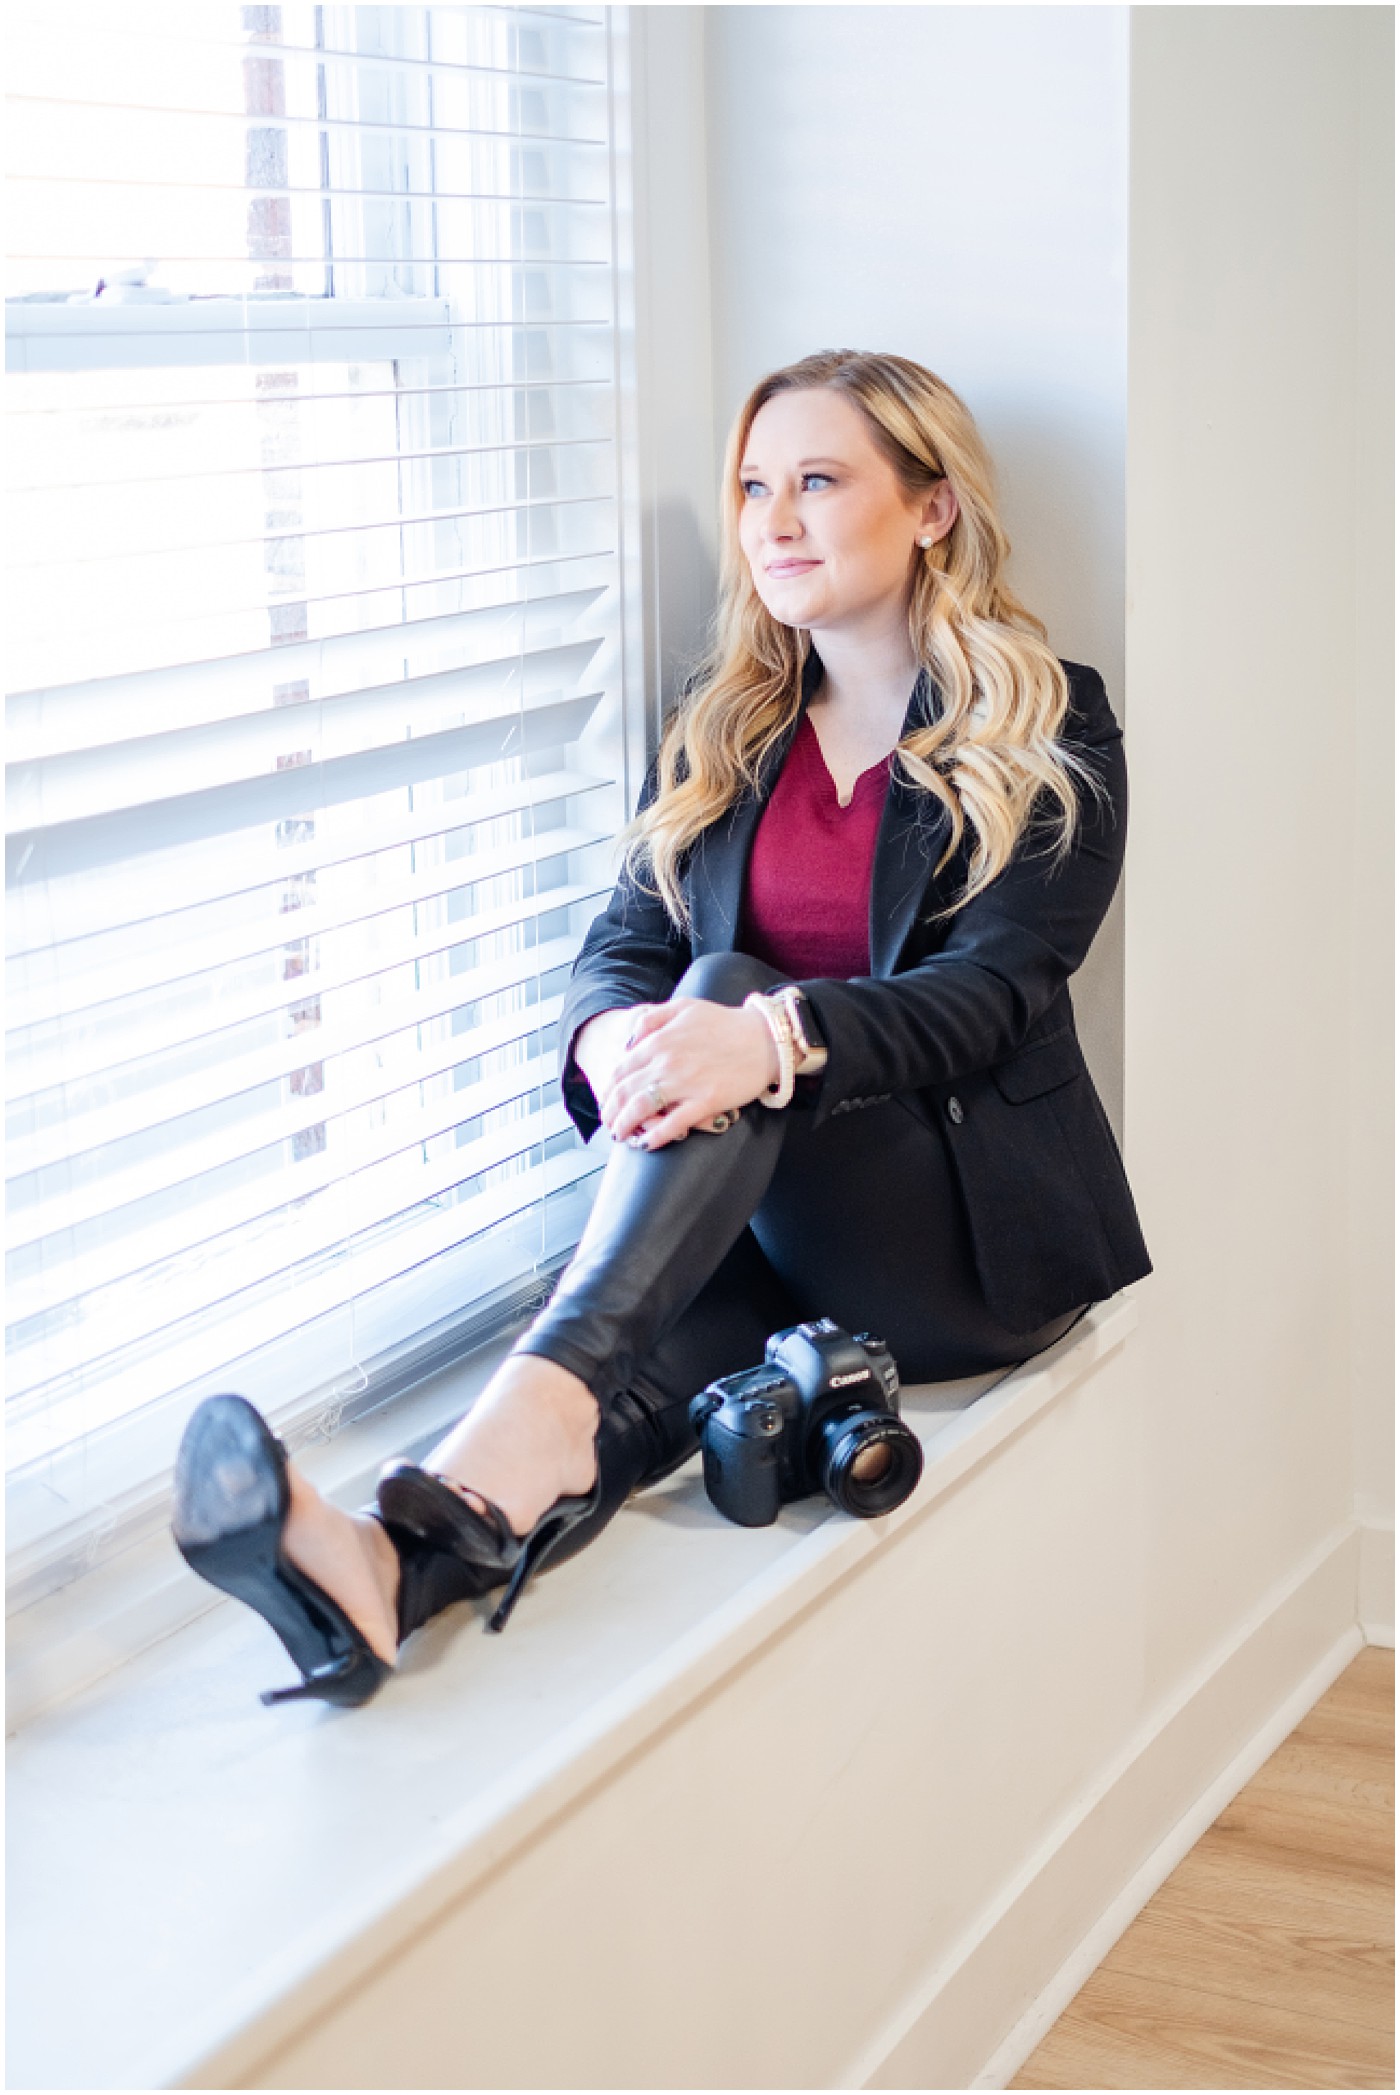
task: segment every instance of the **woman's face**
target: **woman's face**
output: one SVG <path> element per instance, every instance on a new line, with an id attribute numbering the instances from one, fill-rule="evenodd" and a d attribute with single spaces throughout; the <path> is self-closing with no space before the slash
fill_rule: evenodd
<path id="1" fill-rule="evenodd" d="M 765 403 L 755 416 L 740 464 L 739 536 L 759 597 L 775 619 L 787 626 L 819 629 L 866 623 L 872 613 L 904 612 L 921 537 L 943 538 L 957 519 L 957 503 L 946 481 L 938 482 L 927 498 L 909 497 L 873 439 L 862 411 L 833 388 L 815 388 L 782 392 Z"/>

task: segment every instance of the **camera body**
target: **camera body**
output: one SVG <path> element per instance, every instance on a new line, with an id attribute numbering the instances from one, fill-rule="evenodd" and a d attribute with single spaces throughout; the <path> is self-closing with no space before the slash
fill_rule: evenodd
<path id="1" fill-rule="evenodd" d="M 824 1490 L 840 1508 L 860 1517 L 873 1517 L 904 1501 L 922 1474 L 922 1444 L 899 1417 L 899 1373 L 887 1345 L 869 1333 L 852 1336 L 827 1317 L 782 1329 L 769 1336 L 762 1365 L 717 1379 L 692 1400 L 688 1415 L 701 1443 L 705 1486 L 712 1503 L 731 1520 L 748 1527 L 772 1524 L 782 1504 Z"/>

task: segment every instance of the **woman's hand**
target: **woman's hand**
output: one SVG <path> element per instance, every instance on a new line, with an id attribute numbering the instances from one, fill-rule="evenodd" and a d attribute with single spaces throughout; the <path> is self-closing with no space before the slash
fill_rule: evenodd
<path id="1" fill-rule="evenodd" d="M 602 1120 L 615 1140 L 633 1139 L 635 1146 L 655 1149 L 685 1137 L 691 1129 L 732 1108 L 746 1105 L 779 1080 L 778 1052 L 765 1020 L 759 1011 L 678 995 L 663 1003 L 632 1007 L 631 1041 L 615 1062 L 603 1094 L 594 1086 Z M 665 1110 L 657 1110 L 657 1096 L 665 1102 Z"/>
<path id="2" fill-rule="evenodd" d="M 629 1045 L 629 1038 L 639 1010 L 651 1008 L 647 1006 L 613 1007 L 595 1015 L 578 1030 L 573 1043 L 574 1061 L 588 1082 L 597 1103 L 611 1084 L 614 1067 Z"/>

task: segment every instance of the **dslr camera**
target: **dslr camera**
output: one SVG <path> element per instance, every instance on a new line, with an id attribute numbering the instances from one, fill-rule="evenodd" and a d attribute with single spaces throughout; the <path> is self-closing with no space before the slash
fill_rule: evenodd
<path id="1" fill-rule="evenodd" d="M 900 1505 L 916 1487 L 924 1467 L 921 1443 L 899 1416 L 899 1373 L 886 1343 L 869 1333 L 852 1336 L 828 1318 L 784 1328 L 768 1338 L 762 1365 L 715 1380 L 690 1401 L 689 1418 L 702 1446 L 705 1489 L 715 1507 L 740 1526 L 771 1525 L 783 1503 L 824 1491 L 839 1508 L 857 1517 L 874 1517 Z"/>

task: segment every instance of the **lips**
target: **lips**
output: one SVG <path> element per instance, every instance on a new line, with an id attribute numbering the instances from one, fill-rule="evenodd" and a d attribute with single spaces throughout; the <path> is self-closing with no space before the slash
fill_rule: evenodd
<path id="1" fill-rule="evenodd" d="M 768 566 L 767 571 L 770 575 L 781 577 L 803 573 L 822 563 L 815 560 L 804 560 L 800 561 L 788 561 L 773 563 Z"/>

